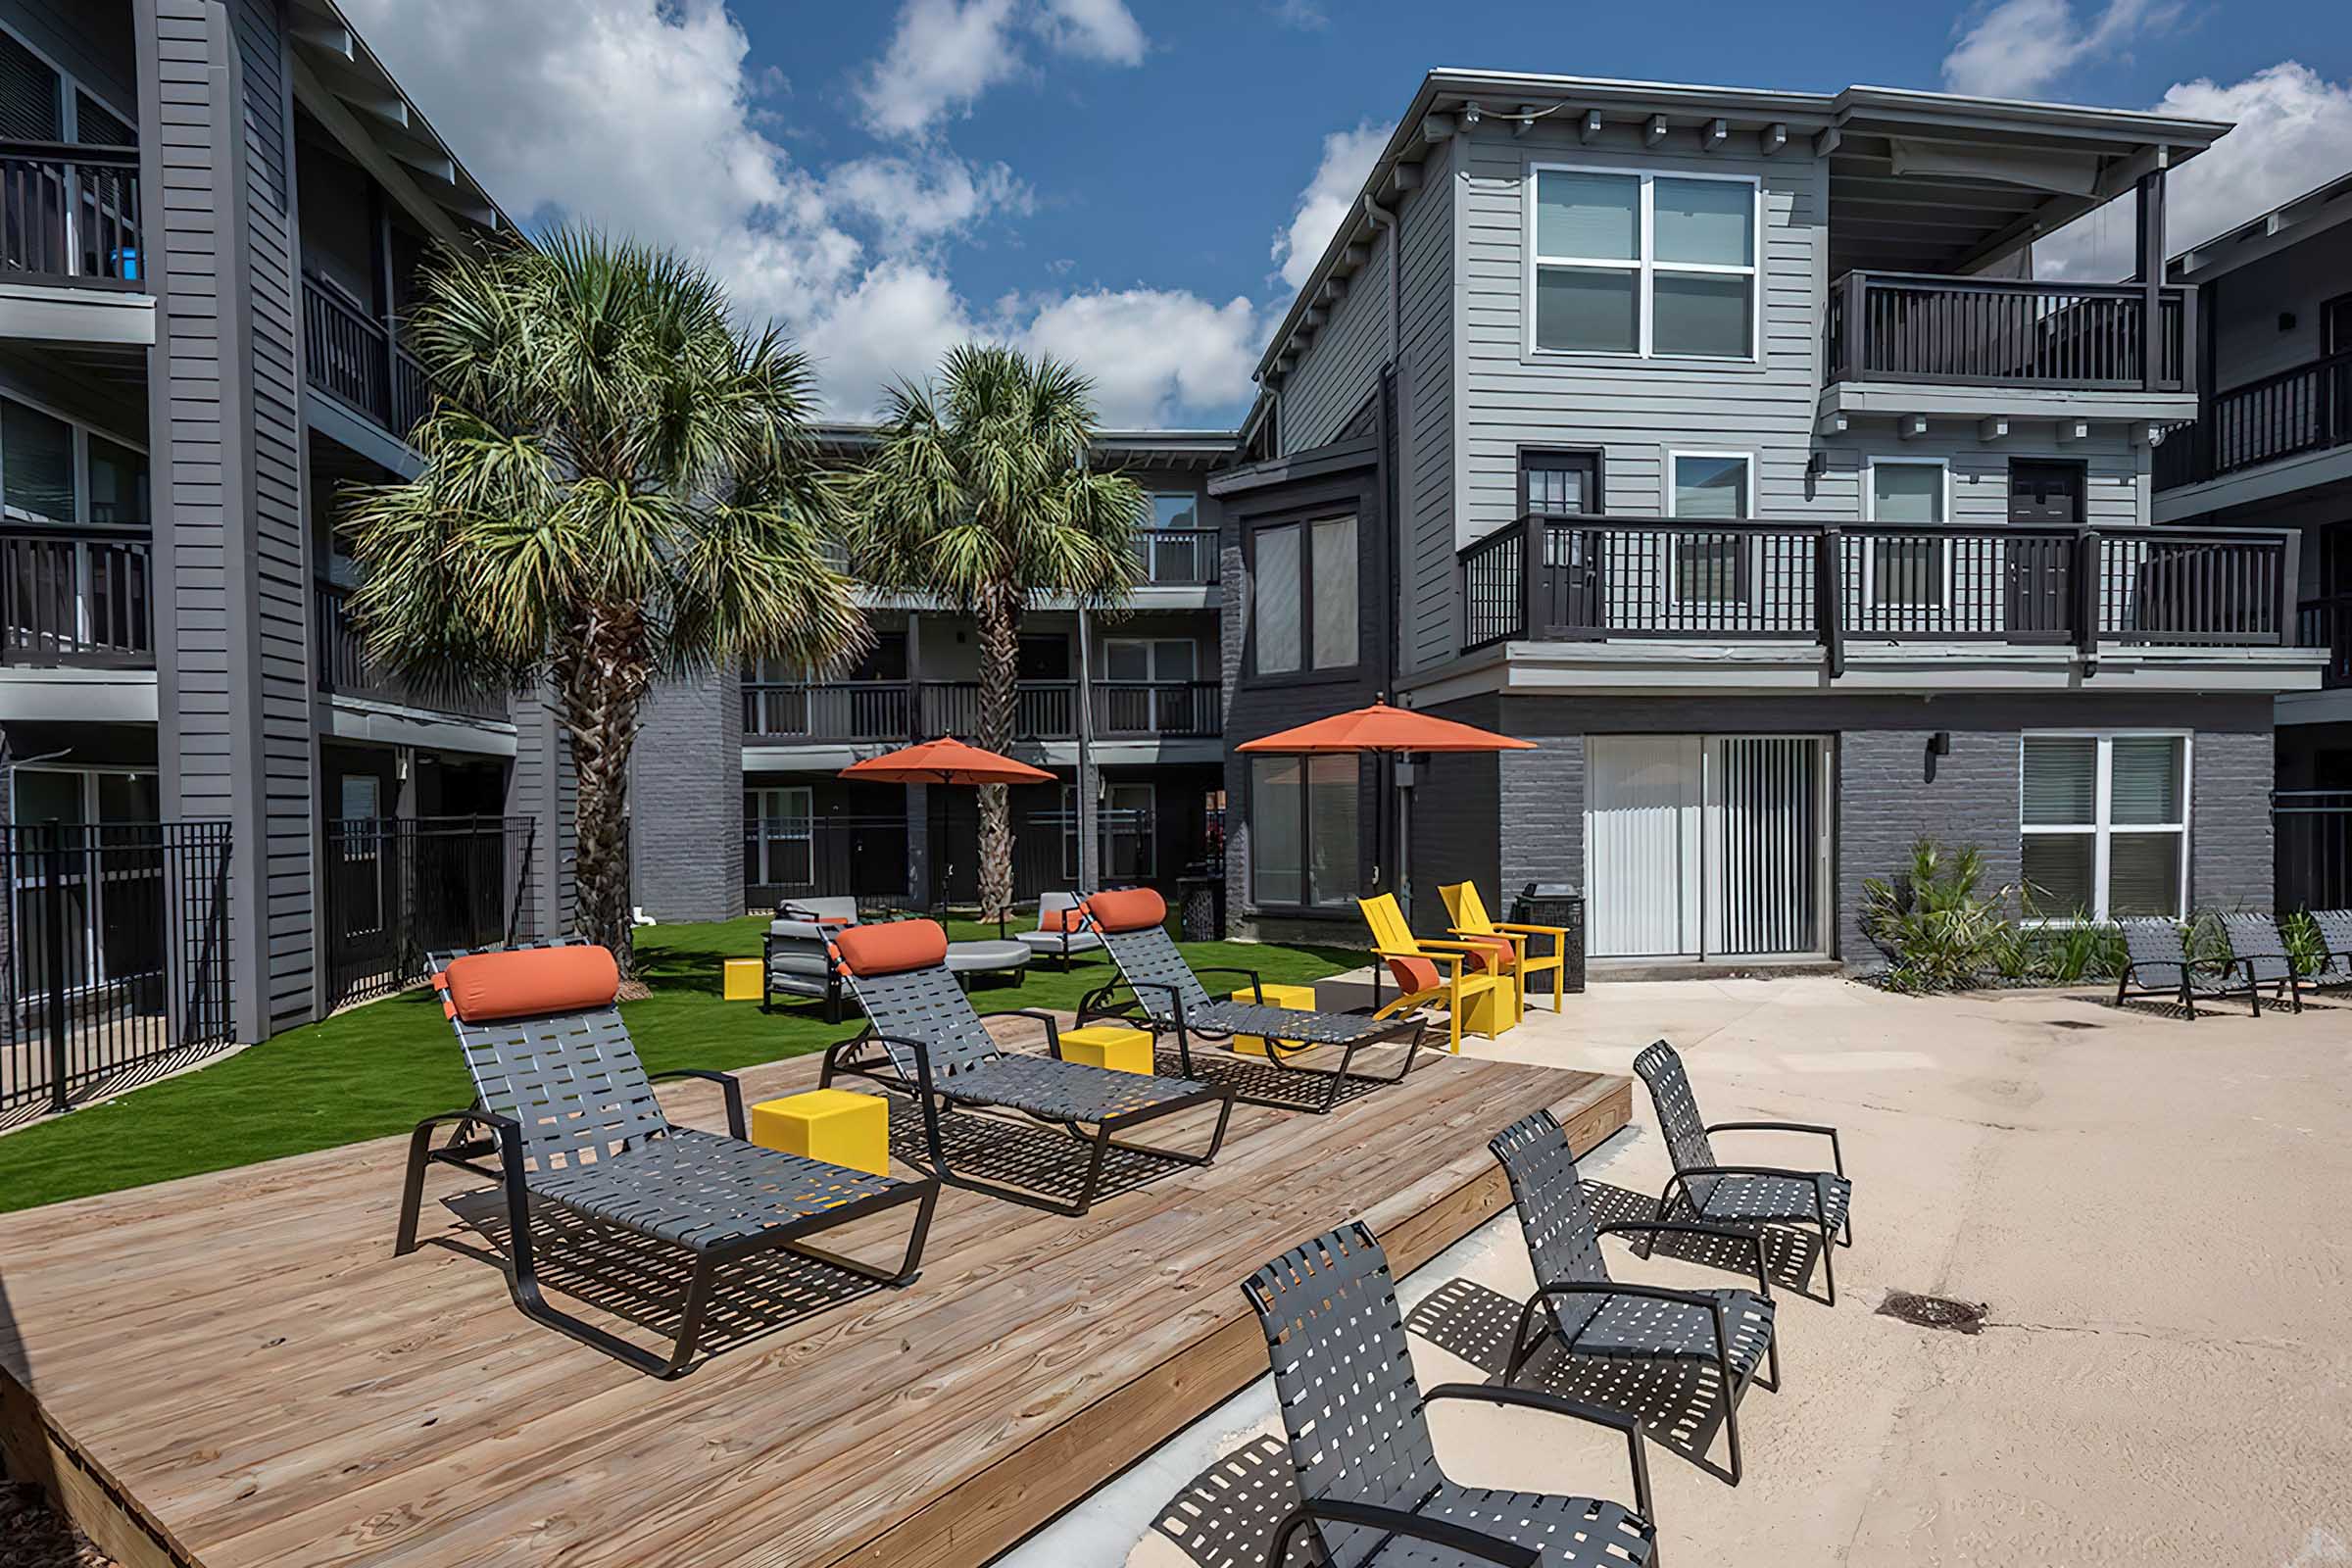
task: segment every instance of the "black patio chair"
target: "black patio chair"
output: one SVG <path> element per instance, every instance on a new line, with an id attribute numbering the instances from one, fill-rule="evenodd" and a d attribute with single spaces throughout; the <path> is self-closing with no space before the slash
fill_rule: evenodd
<path id="1" fill-rule="evenodd" d="M 718 1268 L 757 1252 L 781 1248 L 884 1285 L 905 1286 L 915 1279 L 940 1185 L 936 1179 L 899 1180 L 764 1149 L 747 1141 L 741 1087 L 731 1074 L 689 1069 L 647 1074 L 614 1005 L 618 975 L 611 953 L 597 946 L 554 944 L 497 952 L 431 956 L 430 966 L 477 1091 L 473 1106 L 421 1120 L 412 1135 L 395 1255 L 415 1251 L 424 1173 L 429 1162 L 447 1163 L 502 1184 L 509 1237 L 511 1295 L 524 1314 L 656 1377 L 675 1377 L 691 1362 Z M 540 1287 L 532 1242 L 533 1200 L 688 1251 L 693 1261 L 673 1347 L 665 1358 L 550 1305 Z M 906 1251 L 896 1268 L 865 1263 L 809 1246 L 808 1237 L 906 1203 L 916 1205 Z M 697 1077 L 722 1086 L 730 1137 L 671 1125 L 653 1092 L 655 1082 Z M 442 1126 L 455 1126 L 451 1142 L 434 1150 L 432 1136 Z M 474 1162 L 495 1152 L 496 1170 Z"/>
<path id="2" fill-rule="evenodd" d="M 1739 1485 L 1742 1471 L 1737 1405 L 1767 1363 L 1771 1374 L 1762 1386 L 1778 1393 L 1780 1382 L 1775 1317 L 1760 1236 L 1752 1230 L 1663 1221 L 1596 1225 L 1562 1127 L 1547 1109 L 1524 1117 L 1489 1142 L 1507 1175 L 1538 1288 L 1523 1307 L 1503 1379 L 1511 1384 L 1547 1338 L 1557 1338 L 1564 1354 L 1618 1358 L 1695 1360 L 1716 1367 L 1724 1409 L 1731 1484 Z M 1753 1251 L 1757 1289 L 1680 1290 L 1615 1282 L 1599 1244 L 1602 1235 L 1700 1235 L 1744 1242 Z"/>
<path id="3" fill-rule="evenodd" d="M 2271 986 L 2275 999 L 2287 999 L 2292 1012 L 2302 1011 L 2301 981 L 2280 927 L 2273 914 L 2237 912 L 2220 916 L 2234 959 L 2244 964 L 2249 978 L 2255 987 Z"/>
<path id="4" fill-rule="evenodd" d="M 1352 1222 L 1272 1259 L 1243 1284 L 1265 1336 L 1300 1501 L 1280 1526 L 1266 1558 L 1267 1568 L 1282 1568 L 1298 1534 L 1308 1532 L 1331 1568 L 1466 1568 L 1487 1563 L 1534 1568 L 1637 1568 L 1652 1559 L 1655 1534 L 1646 1460 L 1639 1425 L 1623 1414 L 1537 1390 L 1460 1383 L 1419 1390 L 1387 1259 L 1367 1226 Z M 1537 1410 L 1590 1422 L 1625 1436 L 1636 1504 L 1463 1486 L 1448 1479 L 1439 1465 L 1425 1414 L 1427 1403 L 1458 1398 Z"/>
<path id="5" fill-rule="evenodd" d="M 1284 1008 L 1264 1004 L 1262 982 L 1255 971 L 1242 968 L 1193 969 L 1167 932 L 1165 900 L 1151 888 L 1094 894 L 1084 903 L 1090 926 L 1102 937 L 1120 977 L 1089 994 L 1078 1004 L 1078 1019 L 1117 1018 L 1150 1030 L 1154 1036 L 1173 1035 L 1184 1074 L 1235 1080 L 1236 1099 L 1245 1103 L 1322 1113 L 1331 1110 L 1349 1083 L 1377 1087 L 1401 1082 L 1408 1072 L 1425 1037 L 1427 1021 L 1416 1015 L 1381 1020 L 1366 1015 Z M 1252 1062 L 1208 1055 L 1197 1062 L 1191 1049 L 1194 1039 L 1228 1043 L 1244 1035 L 1263 1039 L 1272 1070 L 1322 1080 L 1320 1096 L 1307 1099 L 1250 1092 L 1246 1084 L 1263 1080 Z M 1393 1076 L 1352 1072 L 1356 1053 L 1368 1047 L 1403 1043 L 1403 1057 Z M 1198 977 L 1201 973 L 1233 975 L 1248 980 L 1254 1002 L 1213 999 Z M 1290 1058 L 1323 1047 L 1338 1048 L 1341 1060 L 1331 1068 L 1304 1066 Z M 1122 988 L 1129 994 L 1125 1004 L 1113 1000 Z"/>
<path id="6" fill-rule="evenodd" d="M 2128 960 L 2119 979 L 2116 1003 L 2120 1007 L 2131 996 L 2166 995 L 2174 999 L 2190 1020 L 2197 1016 L 2197 1001 L 2243 997 L 2256 1016 L 2261 1014 L 2260 991 L 2251 961 L 2233 956 L 2227 960 L 2191 959 L 2180 925 L 2170 918 L 2126 918 L 2118 922 L 2126 944 Z"/>
<path id="7" fill-rule="evenodd" d="M 2316 986 L 2328 988 L 2352 984 L 2352 909 L 2310 910 L 2309 917 L 2318 933 L 2322 950 L 2322 966 L 2308 979 Z"/>
<path id="8" fill-rule="evenodd" d="M 1637 1055 L 1634 1068 L 1646 1084 L 1675 1173 L 1661 1193 L 1654 1218 L 1668 1220 L 1687 1207 L 1693 1219 L 1748 1227 L 1771 1225 L 1805 1226 L 1818 1230 L 1827 1303 L 1836 1304 L 1833 1246 L 1853 1244 L 1850 1217 L 1851 1183 L 1844 1173 L 1837 1129 L 1824 1125 L 1758 1121 L 1707 1124 L 1702 1120 L 1678 1053 L 1662 1038 Z M 1812 1172 L 1780 1167 L 1721 1165 L 1710 1143 L 1713 1134 L 1749 1131 L 1789 1132 L 1827 1137 L 1831 1145 L 1834 1171 Z"/>
<path id="9" fill-rule="evenodd" d="M 1192 1165 L 1210 1164 L 1221 1149 L 1233 1106 L 1232 1091 L 1200 1082 L 1123 1072 L 1061 1059 L 1058 1022 L 1048 1012 L 1020 1008 L 991 1015 L 997 1018 L 1022 1018 L 1045 1027 L 1049 1056 L 1008 1053 L 986 1026 L 946 962 L 947 933 L 936 921 L 918 919 L 848 929 L 835 938 L 838 964 L 868 1019 L 867 1031 L 828 1049 L 820 1082 L 829 1085 L 841 1074 L 859 1076 L 917 1102 L 935 1173 L 949 1182 L 1047 1211 L 1076 1216 L 1086 1212 L 1099 1194 L 1110 1150 Z M 1070 1203 L 956 1170 L 950 1163 L 939 1118 L 943 1105 L 1007 1110 L 1064 1129 L 1092 1150 L 1079 1196 Z M 1204 1153 L 1121 1142 L 1118 1133 L 1208 1102 L 1218 1104 L 1216 1127 Z"/>

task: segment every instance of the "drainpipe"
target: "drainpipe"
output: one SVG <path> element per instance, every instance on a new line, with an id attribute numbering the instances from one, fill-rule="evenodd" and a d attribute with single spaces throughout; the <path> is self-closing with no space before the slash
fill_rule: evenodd
<path id="1" fill-rule="evenodd" d="M 1391 242 L 1388 272 L 1389 296 L 1387 360 L 1394 367 L 1398 353 L 1400 318 L 1400 239 L 1396 213 L 1381 207 L 1368 190 L 1362 197 L 1362 210 L 1367 220 L 1376 227 L 1389 231 Z"/>
<path id="2" fill-rule="evenodd" d="M 1394 816 L 1396 824 L 1396 839 L 1389 881 L 1409 919 L 1411 900 L 1406 884 L 1409 820 L 1407 804 L 1397 786 L 1396 759 L 1383 753 L 1376 761 L 1378 810 L 1375 824 L 1384 825 Z M 1381 207 L 1368 190 L 1362 197 L 1362 211 L 1368 222 L 1389 233 L 1387 338 L 1386 364 L 1389 375 L 1401 379 L 1397 363 L 1400 343 L 1400 268 L 1401 236 L 1396 212 Z M 1383 702 L 1395 695 L 1395 628 L 1382 628 Z M 1402 520 L 1393 514 L 1386 518 L 1385 543 L 1393 566 L 1401 554 L 1395 546 Z M 1394 501 L 1401 494 L 1400 475 L 1390 472 L 1390 494 L 1383 497 L 1383 507 L 1395 513 Z M 1392 570 L 1391 595 L 1400 593 L 1399 573 Z M 1389 432 L 1396 457 L 1401 461 L 1403 444 Z M 1381 835 L 1376 825 L 1375 858 L 1382 857 Z M 1396 406 L 1400 414 L 1405 405 L 1400 383 Z M 1392 605 L 1399 626 L 1402 622 L 1400 607 Z M 1375 892 L 1382 866 L 1375 864 Z M 1379 425 L 1387 429 L 1385 409 Z"/>

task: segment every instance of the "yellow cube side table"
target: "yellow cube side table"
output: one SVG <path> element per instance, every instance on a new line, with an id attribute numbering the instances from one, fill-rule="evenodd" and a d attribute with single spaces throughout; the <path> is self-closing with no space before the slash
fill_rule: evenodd
<path id="1" fill-rule="evenodd" d="M 1313 1010 L 1316 1006 L 1315 988 L 1308 984 L 1268 984 L 1261 987 L 1264 1004 L 1302 1010 Z M 1239 1054 L 1266 1056 L 1270 1054 L 1262 1036 L 1235 1036 L 1230 1047 Z M 1247 988 L 1232 993 L 1232 1001 L 1252 1004 L 1258 1001 L 1259 991 Z M 1298 1050 L 1300 1042 L 1278 1038 L 1278 1043 L 1286 1050 Z"/>
<path id="2" fill-rule="evenodd" d="M 1062 1059 L 1129 1073 L 1150 1075 L 1153 1068 L 1152 1035 L 1149 1031 L 1118 1025 L 1093 1025 L 1061 1030 L 1058 1036 Z"/>
<path id="3" fill-rule="evenodd" d="M 883 1097 L 828 1088 L 784 1097 L 756 1103 L 750 1113 L 751 1141 L 762 1147 L 878 1175 L 889 1174 L 888 1104 Z"/>
<path id="4" fill-rule="evenodd" d="M 761 999 L 763 990 L 762 959 L 750 957 L 731 957 L 723 960 L 723 1001 L 757 1001 Z"/>

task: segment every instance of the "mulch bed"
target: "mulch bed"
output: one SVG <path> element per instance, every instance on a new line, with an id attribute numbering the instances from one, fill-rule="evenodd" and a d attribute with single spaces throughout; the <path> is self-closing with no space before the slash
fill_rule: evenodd
<path id="1" fill-rule="evenodd" d="M 32 1486 L 0 1479 L 0 1568 L 118 1568 L 114 1561 L 100 1552 L 49 1507 L 41 1492 Z"/>

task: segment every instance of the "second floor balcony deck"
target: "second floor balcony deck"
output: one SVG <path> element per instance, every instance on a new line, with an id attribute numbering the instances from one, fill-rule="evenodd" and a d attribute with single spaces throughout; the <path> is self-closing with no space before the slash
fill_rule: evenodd
<path id="1" fill-rule="evenodd" d="M 772 745 L 818 744 L 894 744 L 951 734 L 971 739 L 980 728 L 981 690 L 978 681 L 746 682 L 743 688 L 743 729 L 746 740 Z M 1096 681 L 1090 683 L 1093 700 L 1092 736 L 1098 740 L 1207 739 L 1221 734 L 1221 692 L 1217 681 Z M 1014 697 L 1013 739 L 1017 742 L 1068 742 L 1078 737 L 1079 681 L 1020 681 Z"/>
<path id="2" fill-rule="evenodd" d="M 506 720 L 511 712 L 503 693 L 479 692 L 435 695 L 421 692 L 381 667 L 369 657 L 351 601 L 352 589 L 321 579 L 314 584 L 314 657 L 317 687 L 322 694 L 477 719 Z"/>
<path id="3" fill-rule="evenodd" d="M 142 288 L 138 151 L 135 147 L 0 140 L 0 276 L 34 283 L 132 290 Z"/>
<path id="4" fill-rule="evenodd" d="M 152 585 L 148 539 L 142 534 L 11 525 L 0 533 L 0 662 L 23 668 L 155 668 Z"/>
<path id="5" fill-rule="evenodd" d="M 2301 458 L 2352 448 L 2352 351 L 2316 359 L 2206 398 L 2195 421 L 2170 430 L 2154 453 L 2154 483 L 2159 492 L 2199 484 Z"/>
<path id="6" fill-rule="evenodd" d="M 2241 529 L 1909 526 L 1771 521 L 1709 522 L 1529 515 L 1459 552 L 1466 652 L 1516 641 L 1803 642 L 1827 649 L 1832 674 L 1841 673 L 1846 640 L 1887 643 L 1986 643 L 2068 646 L 2093 657 L 2102 646 L 2296 647 L 2295 539 L 2284 532 Z"/>
<path id="7" fill-rule="evenodd" d="M 2158 290 L 2156 317 L 2150 321 L 2146 291 L 2138 284 L 2082 284 L 1859 271 L 1847 272 L 1833 285 L 1827 308 L 1827 380 L 2076 390 L 2178 393 L 2193 389 L 2193 291 L 2172 286 Z"/>

